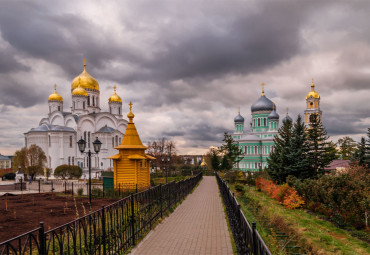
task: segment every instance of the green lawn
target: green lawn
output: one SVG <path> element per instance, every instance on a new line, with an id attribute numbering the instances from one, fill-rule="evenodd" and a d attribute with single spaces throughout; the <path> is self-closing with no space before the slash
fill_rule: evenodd
<path id="1" fill-rule="evenodd" d="M 283 245 L 277 240 L 276 235 L 283 235 L 280 232 L 290 235 L 287 230 L 294 233 L 294 238 L 289 245 L 297 245 L 307 254 L 344 254 L 348 255 L 357 254 L 370 254 L 370 245 L 367 243 L 352 236 L 346 231 L 337 227 L 331 223 L 316 216 L 308 213 L 304 209 L 294 210 L 287 209 L 281 205 L 275 200 L 270 198 L 263 193 L 255 190 L 255 187 L 249 187 L 245 186 L 246 191 L 244 195 L 238 195 L 238 199 L 248 220 L 257 222 L 257 229 L 268 245 L 274 255 L 281 253 L 279 246 Z M 271 222 L 275 223 L 273 230 L 267 226 Z M 267 219 L 262 218 L 263 214 Z M 255 210 L 255 206 L 260 209 Z M 259 222 L 264 220 L 267 222 Z"/>

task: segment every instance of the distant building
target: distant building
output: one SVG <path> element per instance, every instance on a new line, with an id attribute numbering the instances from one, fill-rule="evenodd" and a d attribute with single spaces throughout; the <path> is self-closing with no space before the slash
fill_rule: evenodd
<path id="1" fill-rule="evenodd" d="M 181 156 L 184 161 L 184 164 L 196 165 L 200 165 L 202 161 L 203 156 L 201 155 L 179 155 L 180 158 Z"/>
<path id="2" fill-rule="evenodd" d="M 231 136 L 238 144 L 243 153 L 241 161 L 237 165 L 233 166 L 237 169 L 244 171 L 257 171 L 268 167 L 267 160 L 270 154 L 274 149 L 274 138 L 278 135 L 279 123 L 279 115 L 277 112 L 275 103 L 265 96 L 264 89 L 264 84 L 262 84 L 262 93 L 259 99 L 252 104 L 251 109 L 251 115 L 250 129 L 244 125 L 245 120 L 243 116 L 240 115 L 240 109 L 238 114 L 234 119 L 234 125 L 235 129 Z M 316 92 L 314 83 L 312 82 L 311 87 L 311 91 L 307 94 L 306 99 L 307 106 L 305 112 L 305 123 L 309 123 L 309 116 L 312 114 L 318 114 L 319 118 L 322 119 L 322 112 L 320 109 L 320 95 Z M 287 110 L 286 115 L 282 120 L 283 124 L 287 120 L 293 121 L 289 115 Z"/>
<path id="3" fill-rule="evenodd" d="M 341 173 L 346 173 L 350 166 L 350 160 L 334 160 L 324 169 L 329 172 L 334 172 L 338 174 Z"/>
<path id="4" fill-rule="evenodd" d="M 0 169 L 7 169 L 11 168 L 11 158 L 7 156 L 6 156 L 0 154 Z"/>

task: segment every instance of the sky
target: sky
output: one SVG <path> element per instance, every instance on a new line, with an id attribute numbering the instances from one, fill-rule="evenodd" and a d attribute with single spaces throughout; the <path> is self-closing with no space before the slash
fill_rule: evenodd
<path id="1" fill-rule="evenodd" d="M 211 146 L 219 146 L 222 142 L 224 132 L 232 132 L 239 106 L 247 127 L 251 119 L 251 105 L 261 96 L 261 82 L 265 83 L 265 93 L 276 105 L 281 120 L 289 108 L 289 115 L 294 119 L 305 111 L 305 98 L 310 89 L 312 78 L 321 97 L 321 109 L 323 113 L 323 122 L 332 141 L 336 142 L 340 137 L 349 136 L 358 141 L 366 132 L 370 125 L 370 2 L 366 0 L 360 1 L 278 1 L 253 0 L 249 1 L 153 0 L 117 1 L 23 1 L 1 0 L 0 8 L 0 154 L 9 155 L 24 146 L 24 133 L 38 125 L 41 118 L 46 117 L 48 112 L 48 97 L 53 91 L 53 85 L 57 83 L 57 90 L 64 100 L 64 109 L 71 107 L 71 80 L 83 71 L 83 59 L 87 58 L 87 71 L 99 81 L 102 111 L 108 111 L 108 99 L 113 93 L 113 86 L 117 84 L 117 92 L 123 100 L 123 112 L 129 112 L 128 103 L 132 100 L 135 124 L 144 143 L 162 138 L 175 141 L 178 154 L 202 154 Z"/>

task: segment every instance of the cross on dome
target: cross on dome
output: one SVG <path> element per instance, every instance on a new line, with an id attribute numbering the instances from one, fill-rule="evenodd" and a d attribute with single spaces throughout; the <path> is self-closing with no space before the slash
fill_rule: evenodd
<path id="1" fill-rule="evenodd" d="M 261 84 L 262 88 L 262 96 L 265 96 L 264 89 L 265 84 L 263 83 Z"/>

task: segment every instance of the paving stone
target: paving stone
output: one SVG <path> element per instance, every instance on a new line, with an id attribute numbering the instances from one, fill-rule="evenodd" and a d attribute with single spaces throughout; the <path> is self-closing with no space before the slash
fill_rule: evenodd
<path id="1" fill-rule="evenodd" d="M 224 211 L 217 184 L 216 178 L 211 176 L 204 176 L 202 181 L 192 194 L 191 194 L 177 207 L 175 211 L 145 237 L 131 253 L 133 255 L 147 255 L 184 254 L 184 255 L 195 254 L 209 254 L 216 255 L 220 254 L 224 255 L 233 253 Z"/>

